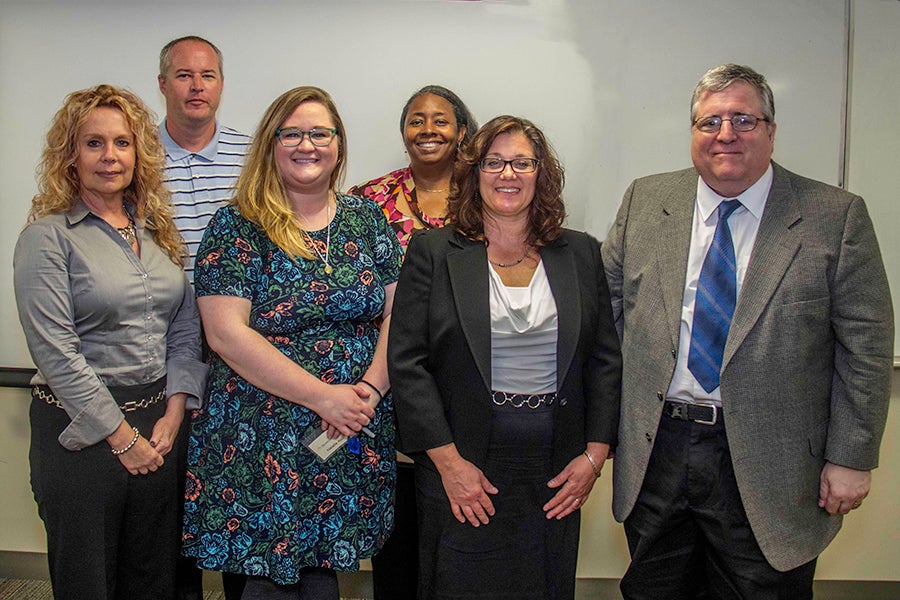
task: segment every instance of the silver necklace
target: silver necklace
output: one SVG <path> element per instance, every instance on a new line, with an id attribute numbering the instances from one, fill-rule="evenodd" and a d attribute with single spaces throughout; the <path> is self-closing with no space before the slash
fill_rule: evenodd
<path id="1" fill-rule="evenodd" d="M 490 264 L 502 268 L 506 268 L 513 267 L 519 264 L 529 255 L 530 251 L 530 246 L 526 246 L 525 253 L 518 259 L 510 263 L 506 263 L 496 262 L 488 258 Z"/>
<path id="2" fill-rule="evenodd" d="M 331 226 L 330 207 L 330 199 L 326 206 L 326 218 L 328 222 L 325 246 L 325 251 L 324 256 L 320 251 L 317 244 L 308 233 L 304 231 L 308 243 L 325 265 L 325 273 L 330 275 L 332 273 L 333 269 L 329 262 L 330 244 L 330 230 Z"/>

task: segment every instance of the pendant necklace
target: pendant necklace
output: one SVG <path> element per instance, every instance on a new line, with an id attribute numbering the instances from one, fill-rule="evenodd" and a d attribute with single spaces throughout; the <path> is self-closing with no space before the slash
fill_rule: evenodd
<path id="1" fill-rule="evenodd" d="M 325 273 L 329 275 L 332 273 L 333 269 L 329 262 L 330 244 L 330 231 L 331 227 L 330 206 L 330 200 L 326 206 L 326 218 L 328 221 L 328 225 L 326 229 L 326 234 L 325 251 L 324 256 L 319 249 L 317 244 L 305 230 L 304 232 L 307 242 L 312 248 L 325 265 L 324 269 Z"/>
<path id="2" fill-rule="evenodd" d="M 129 223 L 124 227 L 116 228 L 117 231 L 122 237 L 130 246 L 134 245 L 137 241 L 136 234 L 136 230 L 134 221 L 130 216 L 128 217 Z"/>
<path id="3" fill-rule="evenodd" d="M 529 255 L 530 251 L 530 246 L 527 246 L 524 254 L 519 258 L 513 262 L 507 263 L 496 262 L 488 258 L 490 264 L 498 267 L 505 268 L 513 267 L 519 264 Z"/>

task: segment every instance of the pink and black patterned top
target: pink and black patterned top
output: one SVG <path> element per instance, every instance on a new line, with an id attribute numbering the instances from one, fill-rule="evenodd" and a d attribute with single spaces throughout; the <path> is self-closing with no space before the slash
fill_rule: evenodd
<path id="1" fill-rule="evenodd" d="M 418 224 L 416 218 L 402 213 L 397 206 L 397 199 L 402 195 L 419 220 L 429 228 L 438 228 L 443 226 L 443 219 L 430 217 L 417 210 L 416 193 L 411 168 L 407 167 L 393 171 L 381 177 L 353 187 L 348 190 L 349 195 L 365 197 L 377 203 L 382 209 L 389 223 L 396 233 L 401 245 L 405 250 L 412 235 Z"/>

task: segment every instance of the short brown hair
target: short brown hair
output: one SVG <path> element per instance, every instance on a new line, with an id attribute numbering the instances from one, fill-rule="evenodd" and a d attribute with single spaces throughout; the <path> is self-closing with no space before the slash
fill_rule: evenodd
<path id="1" fill-rule="evenodd" d="M 171 55 L 172 51 L 176 45 L 182 42 L 191 41 L 206 44 L 213 50 L 216 56 L 219 72 L 219 76 L 224 79 L 223 60 L 222 52 L 211 42 L 199 36 L 194 35 L 190 35 L 175 39 L 167 43 L 161 50 L 159 58 L 159 76 L 165 78 L 171 64 Z"/>

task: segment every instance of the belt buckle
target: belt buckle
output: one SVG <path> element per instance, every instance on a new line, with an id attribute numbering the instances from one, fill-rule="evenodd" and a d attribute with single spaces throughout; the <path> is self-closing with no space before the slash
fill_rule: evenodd
<path id="1" fill-rule="evenodd" d="M 697 419 L 693 419 L 693 421 L 700 424 L 709 425 L 714 425 L 717 421 L 717 406 L 713 404 L 698 404 L 695 406 L 706 407 L 712 409 L 712 416 L 711 420 Z"/>

